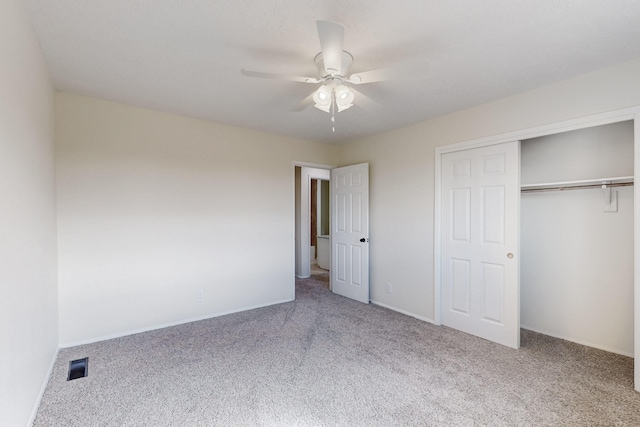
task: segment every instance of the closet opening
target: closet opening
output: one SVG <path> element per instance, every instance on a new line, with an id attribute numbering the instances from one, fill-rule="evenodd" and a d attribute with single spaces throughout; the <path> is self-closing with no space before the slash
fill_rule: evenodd
<path id="1" fill-rule="evenodd" d="M 633 358 L 634 351 L 634 121 L 630 120 L 529 139 L 521 140 L 521 204 L 520 319 L 522 328 Z"/>

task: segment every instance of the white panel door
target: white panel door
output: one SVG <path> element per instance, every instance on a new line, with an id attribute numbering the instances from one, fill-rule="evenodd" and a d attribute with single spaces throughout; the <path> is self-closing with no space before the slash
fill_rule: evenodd
<path id="1" fill-rule="evenodd" d="M 332 252 L 331 275 L 331 285 L 333 292 L 364 303 L 369 304 L 369 192 L 368 163 L 364 163 L 331 170 L 331 231 L 330 235 Z"/>
<path id="2" fill-rule="evenodd" d="M 519 348 L 520 343 L 519 292 L 519 222 L 520 214 L 519 141 L 443 154 L 441 171 L 442 219 L 441 241 L 442 245 L 441 265 L 442 287 L 442 324 L 514 348 Z"/>

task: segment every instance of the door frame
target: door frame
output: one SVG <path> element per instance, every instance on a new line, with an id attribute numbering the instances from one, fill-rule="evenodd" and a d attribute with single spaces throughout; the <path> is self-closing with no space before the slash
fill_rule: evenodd
<path id="1" fill-rule="evenodd" d="M 634 125 L 634 189 L 634 338 L 634 389 L 640 392 L 640 250 L 635 249 L 640 247 L 640 190 L 637 184 L 640 176 L 640 106 L 632 107 L 555 123 L 468 141 L 435 147 L 434 171 L 435 175 L 434 225 L 434 324 L 441 325 L 442 317 L 441 246 L 442 242 L 441 237 L 442 222 L 441 213 L 441 171 L 443 154 L 469 149 L 493 145 L 516 140 L 522 140 L 551 135 L 569 131 L 632 120 Z"/>

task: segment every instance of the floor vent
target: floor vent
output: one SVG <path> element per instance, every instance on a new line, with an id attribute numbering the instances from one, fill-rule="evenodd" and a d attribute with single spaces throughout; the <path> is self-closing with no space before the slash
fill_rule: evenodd
<path id="1" fill-rule="evenodd" d="M 74 379 L 86 377 L 88 374 L 88 356 L 87 358 L 79 359 L 70 361 L 69 367 L 69 371 L 67 381 L 74 380 Z"/>

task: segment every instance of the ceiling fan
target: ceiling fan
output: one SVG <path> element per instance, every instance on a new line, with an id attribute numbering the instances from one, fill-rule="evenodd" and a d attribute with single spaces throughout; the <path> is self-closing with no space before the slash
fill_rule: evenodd
<path id="1" fill-rule="evenodd" d="M 315 107 L 328 113 L 335 113 L 336 107 L 339 112 L 350 108 L 353 104 L 356 93 L 362 100 L 373 102 L 364 95 L 346 84 L 355 85 L 365 84 L 383 81 L 393 78 L 393 68 L 383 68 L 349 75 L 349 71 L 353 61 L 353 56 L 343 49 L 344 33 L 344 26 L 328 21 L 317 21 L 317 27 L 322 51 L 315 56 L 314 61 L 317 67 L 319 77 L 310 77 L 289 75 L 252 71 L 242 69 L 241 74 L 251 77 L 274 79 L 321 85 L 302 103 L 315 101 Z M 331 121 L 335 121 L 334 116 Z"/>

